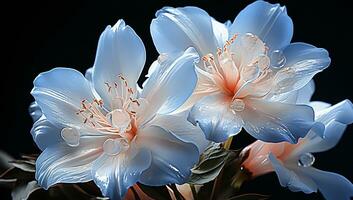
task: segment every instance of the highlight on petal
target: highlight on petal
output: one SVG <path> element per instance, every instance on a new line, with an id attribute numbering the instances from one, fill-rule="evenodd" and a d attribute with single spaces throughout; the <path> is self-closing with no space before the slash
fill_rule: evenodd
<path id="1" fill-rule="evenodd" d="M 99 157 L 94 163 L 92 167 L 92 176 L 94 181 L 100 189 L 103 195 L 107 196 L 111 199 L 123 199 L 128 189 L 139 180 L 141 173 L 149 167 L 151 163 L 151 159 L 150 152 L 144 149 L 129 149 L 128 151 L 122 152 L 116 155 L 110 155 L 104 154 Z"/>
<path id="2" fill-rule="evenodd" d="M 164 59 L 160 61 L 154 61 L 156 62 L 160 62 L 159 65 L 146 81 L 142 90 L 141 97 L 146 99 L 150 104 L 149 109 L 154 109 L 155 113 L 164 114 L 170 113 L 179 108 L 189 97 L 192 93 L 195 87 L 197 80 L 196 71 L 195 73 L 194 64 L 198 59 L 198 55 L 193 48 L 189 48 L 184 52 L 180 55 L 165 55 Z"/>
<path id="3" fill-rule="evenodd" d="M 314 114 L 313 110 L 310 106 L 287 104 L 276 102 L 270 102 L 259 100 L 249 99 L 245 110 L 241 114 L 245 124 L 244 127 L 248 133 L 257 139 L 267 142 L 281 142 L 286 141 L 292 143 L 297 143 L 298 139 L 304 137 L 312 129 L 319 131 L 322 131 L 324 127 L 321 123 L 314 122 Z"/>
<path id="4" fill-rule="evenodd" d="M 241 11 L 235 19 L 230 29 L 231 35 L 236 34 L 242 34 L 251 33 L 258 36 L 261 40 L 265 42 L 272 51 L 278 49 L 282 48 L 289 44 L 292 38 L 293 32 L 293 23 L 291 19 L 287 14 L 285 6 L 282 7 L 278 4 L 272 4 L 262 1 L 256 1 L 249 5 Z"/>
<path id="5" fill-rule="evenodd" d="M 179 8 L 165 7 L 156 12 L 156 18 L 152 20 L 150 29 L 153 41 L 159 53 L 167 53 L 184 51 L 190 47 L 194 47 L 201 55 L 205 55 L 209 53 L 216 53 L 218 45 L 214 35 L 212 18 L 202 9 L 195 7 L 187 7 Z"/>
<path id="6" fill-rule="evenodd" d="M 241 118 L 238 114 L 233 112 L 230 108 L 230 98 L 220 93 L 210 95 L 203 98 L 194 105 L 190 111 L 188 118 L 189 121 L 196 126 L 197 125 L 201 128 L 205 135 L 207 139 L 216 142 L 224 142 L 230 137 L 240 132 L 243 125 L 243 122 Z"/>
<path id="7" fill-rule="evenodd" d="M 34 81 L 34 87 L 31 93 L 40 107 L 43 113 L 51 123 L 57 126 L 65 126 L 81 128 L 83 127 L 82 118 L 75 113 L 81 108 L 81 101 L 85 99 L 90 100 L 95 99 L 89 83 L 81 73 L 73 69 L 67 68 L 55 68 L 49 71 L 39 74 Z"/>
<path id="8" fill-rule="evenodd" d="M 57 183 L 73 183 L 86 182 L 92 180 L 91 171 L 91 167 L 94 160 L 98 158 L 102 150 L 101 148 L 104 142 L 104 138 L 95 137 L 89 139 L 81 138 L 80 145 L 76 147 L 72 147 L 64 143 L 60 143 L 47 147 L 41 154 L 38 158 L 36 162 L 36 179 L 39 185 L 46 189 L 53 185 Z"/>
<path id="9" fill-rule="evenodd" d="M 152 153 L 152 161 L 151 165 L 147 170 L 143 172 L 139 181 L 144 184 L 152 186 L 158 186 L 175 183 L 178 184 L 182 184 L 186 182 L 191 174 L 190 170 L 199 159 L 199 152 L 195 144 L 185 142 L 181 140 L 171 132 L 166 130 L 159 126 L 151 125 L 138 132 L 136 140 L 137 144 L 149 149 Z"/>
<path id="10" fill-rule="evenodd" d="M 278 94 L 294 91 L 299 89 L 303 87 L 312 79 L 314 75 L 328 67 L 330 63 L 330 59 L 328 53 L 325 49 L 315 47 L 311 45 L 303 43 L 292 43 L 283 50 L 283 54 L 286 60 L 285 64 L 276 74 L 274 78 L 275 86 L 272 90 L 273 93 Z"/>
<path id="11" fill-rule="evenodd" d="M 118 76 L 121 75 L 126 79 L 130 87 L 134 88 L 141 73 L 142 72 L 146 57 L 146 53 L 144 45 L 142 41 L 131 27 L 126 25 L 123 20 L 119 20 L 113 27 L 108 26 L 101 35 L 98 44 L 95 62 L 93 69 L 93 77 L 92 77 L 94 86 L 98 93 L 103 99 L 106 105 L 110 105 L 111 98 L 108 95 L 108 90 L 106 83 L 112 85 L 119 80 Z"/>

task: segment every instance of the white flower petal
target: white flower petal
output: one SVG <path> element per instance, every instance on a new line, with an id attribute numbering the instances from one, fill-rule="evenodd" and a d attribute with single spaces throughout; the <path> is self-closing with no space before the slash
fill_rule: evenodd
<path id="1" fill-rule="evenodd" d="M 286 141 L 292 143 L 296 143 L 299 138 L 303 138 L 311 129 L 319 130 L 322 131 L 324 125 L 314 122 L 314 112 L 310 106 L 302 105 L 296 105 L 274 102 L 270 102 L 252 99 L 248 99 L 246 109 L 241 114 L 245 124 L 244 127 L 247 132 L 256 138 L 266 142 L 279 142 Z"/>
<path id="2" fill-rule="evenodd" d="M 86 182 L 92 180 L 91 171 L 92 162 L 97 159 L 100 154 L 104 139 L 103 137 L 100 138 L 96 137 L 95 138 L 85 139 L 81 138 L 80 145 L 77 147 L 71 147 L 64 143 L 59 143 L 55 145 L 47 147 L 41 154 L 38 158 L 36 162 L 36 177 L 38 184 L 46 189 L 53 185 L 57 183 L 73 183 Z"/>
<path id="3" fill-rule="evenodd" d="M 195 126 L 189 122 L 187 120 L 188 111 L 175 115 L 157 115 L 152 121 L 147 124 L 152 125 L 154 125 L 162 127 L 167 130 L 171 132 L 180 139 L 186 142 L 190 142 L 194 144 L 198 147 L 199 153 L 201 154 L 209 144 L 210 143 L 205 137 L 202 131 L 199 127 Z"/>
<path id="4" fill-rule="evenodd" d="M 140 145 L 152 151 L 152 163 L 149 169 L 143 172 L 141 176 L 140 182 L 147 185 L 158 186 L 175 183 L 182 184 L 187 181 L 191 172 L 190 170 L 199 159 L 199 153 L 197 148 L 194 144 L 185 142 L 181 140 L 171 132 L 166 130 L 161 127 L 152 125 L 140 130 L 137 134 L 136 142 Z"/>
<path id="5" fill-rule="evenodd" d="M 183 51 L 190 47 L 194 47 L 202 56 L 211 53 L 216 53 L 217 49 L 217 43 L 212 25 L 212 18 L 203 10 L 196 7 L 188 7 L 178 8 L 166 7 L 156 12 L 156 19 L 153 19 L 150 27 L 153 41 L 159 53 L 167 53 Z"/>
<path id="6" fill-rule="evenodd" d="M 119 81 L 118 75 L 122 75 L 126 79 L 130 87 L 134 88 L 143 69 L 145 63 L 146 55 L 144 44 L 135 32 L 130 26 L 126 26 L 124 20 L 120 20 L 112 27 L 108 26 L 101 35 L 98 44 L 96 56 L 93 71 L 93 84 L 98 93 L 103 99 L 106 105 L 110 105 L 111 98 L 108 95 L 108 90 L 105 83 L 109 83 L 110 85 L 114 85 L 114 83 Z"/>
<path id="7" fill-rule="evenodd" d="M 249 5 L 241 11 L 235 19 L 230 29 L 231 34 L 240 34 L 251 33 L 258 36 L 273 50 L 280 49 L 290 43 L 293 33 L 293 24 L 291 18 L 287 15 L 285 7 L 282 7 L 278 4 L 272 4 L 262 1 L 256 1 Z"/>
<path id="8" fill-rule="evenodd" d="M 218 21 L 213 18 L 211 18 L 212 25 L 213 31 L 213 33 L 217 42 L 217 47 L 221 48 L 229 38 L 228 33 L 228 26 L 227 28 L 226 24 L 218 22 Z"/>
<path id="9" fill-rule="evenodd" d="M 142 91 L 141 97 L 146 99 L 149 103 L 149 109 L 155 110 L 155 113 L 164 114 L 170 113 L 179 108 L 189 97 L 192 93 L 195 87 L 197 80 L 196 71 L 195 73 L 194 64 L 198 59 L 198 55 L 193 48 L 188 48 L 183 54 L 178 56 L 174 56 L 168 55 L 166 59 L 160 63 L 160 65 L 150 76 L 147 80 Z"/>
<path id="10" fill-rule="evenodd" d="M 138 181 L 141 174 L 144 170 L 150 166 L 151 160 L 150 153 L 143 149 L 139 150 L 135 149 L 130 149 L 129 151 L 118 153 L 120 154 L 114 156 L 105 154 L 101 155 L 94 163 L 92 167 L 92 175 L 94 181 L 100 189 L 103 195 L 115 200 L 115 199 L 119 200 L 123 198 L 127 191 L 129 187 L 136 183 Z"/>
<path id="11" fill-rule="evenodd" d="M 40 107 L 42 111 L 48 120 L 55 125 L 82 128 L 83 126 L 83 122 L 82 117 L 76 114 L 81 107 L 81 101 L 85 99 L 91 101 L 95 98 L 94 97 L 89 83 L 81 73 L 73 69 L 65 68 L 55 68 L 47 72 L 42 73 L 35 78 L 34 83 L 34 87 L 31 93 Z"/>
<path id="12" fill-rule="evenodd" d="M 189 113 L 188 120 L 195 125 L 199 125 L 203 131 L 207 139 L 216 142 L 222 142 L 226 140 L 231 136 L 235 135 L 240 132 L 243 125 L 243 122 L 239 115 L 232 112 L 230 108 L 230 98 L 219 93 L 210 95 L 203 98 L 194 105 Z"/>
<path id="13" fill-rule="evenodd" d="M 330 59 L 328 53 L 325 49 L 315 47 L 311 45 L 303 43 L 292 43 L 283 50 L 283 54 L 286 59 L 286 63 L 276 74 L 274 78 L 274 87 L 271 91 L 275 93 L 275 95 L 292 91 L 297 90 L 303 87 L 312 79 L 314 75 L 328 67 L 330 63 Z"/>

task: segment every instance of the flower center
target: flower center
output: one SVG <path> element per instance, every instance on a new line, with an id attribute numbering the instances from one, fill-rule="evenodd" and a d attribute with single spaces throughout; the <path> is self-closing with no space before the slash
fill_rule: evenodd
<path id="1" fill-rule="evenodd" d="M 130 141 L 132 140 L 136 133 L 136 111 L 140 105 L 139 101 L 134 98 L 134 93 L 133 88 L 129 87 L 127 82 L 125 78 L 121 75 L 118 76 L 118 81 L 111 84 L 112 83 L 105 82 L 110 99 L 110 105 L 104 105 L 103 99 L 94 99 L 91 103 L 85 99 L 81 101 L 81 107 L 76 114 L 81 116 L 83 120 L 83 123 L 96 130 L 104 134 L 111 134 L 115 135 L 120 136 Z"/>

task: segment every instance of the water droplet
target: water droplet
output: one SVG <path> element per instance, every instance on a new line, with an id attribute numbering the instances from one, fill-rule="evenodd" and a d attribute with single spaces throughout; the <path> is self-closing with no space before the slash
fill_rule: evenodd
<path id="1" fill-rule="evenodd" d="M 280 50 L 276 50 L 271 53 L 271 67 L 275 69 L 279 69 L 283 67 L 286 63 L 286 59 L 282 51 Z"/>
<path id="2" fill-rule="evenodd" d="M 131 120 L 130 115 L 124 110 L 120 109 L 116 109 L 107 114 L 107 117 L 110 122 L 112 126 L 113 127 L 119 129 L 119 132 L 125 132 L 129 126 L 131 122 Z"/>
<path id="3" fill-rule="evenodd" d="M 236 112 L 240 112 L 244 110 L 245 108 L 245 104 L 243 100 L 241 99 L 235 99 L 231 102 L 230 107 L 231 109 Z"/>
<path id="4" fill-rule="evenodd" d="M 116 155 L 127 150 L 129 147 L 128 141 L 126 139 L 122 138 L 119 138 L 115 139 L 108 139 L 104 142 L 103 147 L 104 152 L 109 155 Z"/>
<path id="5" fill-rule="evenodd" d="M 72 147 L 77 147 L 79 145 L 80 133 L 76 128 L 74 128 L 66 127 L 61 130 L 61 136 L 63 139 L 67 144 L 68 145 Z"/>
<path id="6" fill-rule="evenodd" d="M 308 167 L 312 166 L 315 161 L 315 157 L 310 153 L 304 153 L 306 154 L 302 154 L 299 158 L 298 163 L 298 165 L 304 167 Z"/>

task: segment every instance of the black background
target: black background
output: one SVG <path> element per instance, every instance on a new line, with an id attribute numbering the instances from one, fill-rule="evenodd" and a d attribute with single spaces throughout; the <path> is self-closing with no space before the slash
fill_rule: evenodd
<path id="1" fill-rule="evenodd" d="M 219 21 L 233 20 L 238 12 L 252 1 L 138 1 L 128 0 L 123 2 L 115 1 L 75 1 L 15 2 L 10 5 L 1 5 L 2 22 L 1 29 L 2 35 L 1 84 L 1 130 L 0 149 L 5 151 L 16 157 L 21 153 L 32 153 L 39 152 L 34 143 L 29 133 L 32 123 L 27 111 L 28 106 L 33 100 L 30 94 L 33 79 L 41 72 L 46 71 L 58 66 L 75 68 L 83 72 L 93 65 L 98 38 L 106 25 L 113 25 L 118 19 L 123 18 L 127 24 L 131 26 L 144 41 L 147 51 L 145 74 L 148 67 L 158 56 L 151 39 L 149 31 L 149 25 L 156 11 L 164 6 L 180 6 L 195 5 L 204 9 Z M 293 41 L 301 41 L 325 48 L 329 51 L 332 62 L 330 67 L 315 77 L 317 89 L 313 99 L 335 103 L 347 98 L 353 100 L 353 55 L 352 51 L 353 43 L 353 33 L 352 29 L 353 11 L 345 1 L 278 1 L 285 6 L 294 23 L 294 34 Z M 340 173 L 353 182 L 353 126 L 350 126 L 340 142 L 335 148 L 327 152 L 316 154 L 316 161 L 314 165 L 318 168 Z M 280 187 L 277 177 L 273 174 L 269 174 L 244 185 L 244 191 L 271 194 L 273 199 L 322 199 L 321 195 L 317 194 L 306 195 L 300 192 L 292 193 L 287 189 Z M 244 134 L 237 138 L 236 146 L 244 146 L 253 139 Z M 9 194 L 1 190 L 0 199 L 8 198 Z"/>

